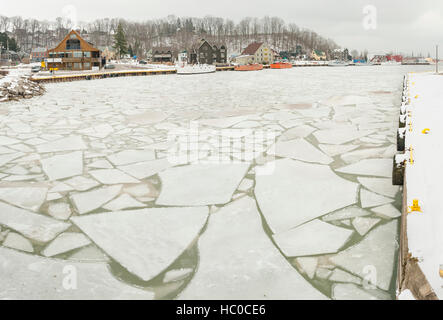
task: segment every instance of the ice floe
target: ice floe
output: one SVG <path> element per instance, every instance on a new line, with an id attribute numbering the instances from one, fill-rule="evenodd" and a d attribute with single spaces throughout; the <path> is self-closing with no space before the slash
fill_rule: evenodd
<path id="1" fill-rule="evenodd" d="M 328 166 L 313 164 L 309 164 L 288 159 L 284 159 L 275 161 L 275 168 L 272 174 L 256 176 L 255 196 L 267 222 L 274 233 L 278 233 L 298 226 L 303 223 L 344 207 L 354 204 L 357 200 L 357 191 L 358 185 L 342 178 L 338 177 Z M 335 188 L 330 188 L 332 184 Z"/>
<path id="2" fill-rule="evenodd" d="M 314 257 L 300 257 L 296 259 L 297 264 L 299 265 L 303 273 L 304 272 L 311 279 L 313 279 L 318 265 L 318 258 Z"/>
<path id="3" fill-rule="evenodd" d="M 196 164 L 171 168 L 161 172 L 159 176 L 162 182 L 162 190 L 156 202 L 157 205 L 196 206 L 214 204 L 223 204 L 229 202 L 234 192 L 246 173 L 249 167 L 249 163 L 222 163 L 220 164 Z"/>
<path id="4" fill-rule="evenodd" d="M 131 197 L 131 196 L 127 194 L 123 194 L 111 201 L 102 207 L 105 209 L 113 211 L 118 211 L 123 209 L 132 208 L 141 208 L 146 206 L 145 204 L 138 201 Z"/>
<path id="5" fill-rule="evenodd" d="M 83 155 L 81 151 L 77 151 L 75 152 L 69 153 L 61 155 L 57 155 L 49 158 L 41 159 L 43 169 L 50 180 L 57 180 L 79 175 L 83 174 Z"/>
<path id="6" fill-rule="evenodd" d="M 192 280 L 179 296 L 180 299 L 201 299 L 205 300 L 222 299 L 258 299 L 262 300 L 271 299 L 325 299 L 326 297 L 305 280 L 287 261 L 274 246 L 263 230 L 261 219 L 254 200 L 249 197 L 244 197 L 224 207 L 210 217 L 207 229 L 198 242 L 200 254 L 200 261 L 199 266 Z"/>
<path id="7" fill-rule="evenodd" d="M 83 140 L 80 136 L 70 136 L 65 138 L 40 144 L 36 146 L 38 152 L 41 153 L 57 152 L 82 150 L 87 149 L 87 147 Z"/>
<path id="8" fill-rule="evenodd" d="M 277 141 L 275 148 L 275 152 L 274 152 L 276 156 L 309 162 L 325 164 L 329 164 L 335 160 L 326 155 L 322 152 L 303 139 L 295 139 L 288 141 Z"/>
<path id="9" fill-rule="evenodd" d="M 335 268 L 332 273 L 329 279 L 329 280 L 334 282 L 353 283 L 359 285 L 363 284 L 362 283 L 362 279 L 349 273 L 338 268 Z"/>
<path id="10" fill-rule="evenodd" d="M 347 241 L 353 233 L 353 231 L 349 229 L 334 226 L 328 223 L 318 220 L 314 220 L 296 228 L 274 235 L 274 240 L 279 247 L 286 256 L 290 257 L 307 256 L 331 253 L 336 253 Z"/>
<path id="11" fill-rule="evenodd" d="M 331 221 L 347 219 L 357 217 L 366 216 L 372 214 L 367 210 L 365 210 L 357 206 L 350 206 L 352 207 L 345 208 L 331 213 L 327 215 L 322 217 L 323 222 L 324 221 Z"/>
<path id="12" fill-rule="evenodd" d="M 59 221 L 43 215 L 33 213 L 24 209 L 22 209 L 0 202 L 0 224 L 4 225 L 12 229 L 17 231 L 28 238 L 32 239 L 39 242 L 47 242 L 53 239 L 59 234 L 71 226 L 71 224 Z"/>
<path id="13" fill-rule="evenodd" d="M 108 156 L 108 160 L 114 164 L 115 165 L 125 165 L 133 163 L 141 162 L 145 161 L 154 160 L 155 158 L 155 152 L 151 150 L 124 150 L 122 151 Z"/>
<path id="14" fill-rule="evenodd" d="M 121 189 L 121 185 L 117 185 L 115 186 L 103 187 L 95 190 L 79 193 L 71 195 L 71 198 L 77 209 L 80 214 L 84 214 L 92 211 L 100 207 L 114 198 L 119 194 Z"/>
<path id="15" fill-rule="evenodd" d="M 320 130 L 315 132 L 314 135 L 320 143 L 325 144 L 331 144 L 340 145 L 365 136 L 370 134 L 372 132 L 368 130 L 361 131 L 355 128 L 348 128 L 344 129 L 340 128 L 338 129 L 334 129 Z"/>
<path id="16" fill-rule="evenodd" d="M 331 262 L 354 274 L 364 278 L 372 271 L 370 279 L 375 279 L 375 285 L 384 290 L 388 290 L 394 273 L 395 257 L 398 246 L 397 240 L 398 224 L 396 220 L 377 227 L 368 233 L 366 237 L 358 243 L 334 256 L 330 257 Z"/>
<path id="17" fill-rule="evenodd" d="M 105 252 L 129 271 L 144 281 L 150 280 L 168 267 L 191 244 L 205 224 L 209 211 L 207 207 L 201 207 L 183 208 L 178 207 L 174 208 L 157 208 L 115 212 L 76 217 L 70 219 Z"/>
<path id="18" fill-rule="evenodd" d="M 139 299 L 145 300 L 154 298 L 154 293 L 150 291 L 133 287 L 115 279 L 109 271 L 107 263 L 83 263 L 50 259 L 14 251 L 10 249 L 0 248 L 0 275 L 0 288 L 0 299 L 27 299 L 36 300 L 40 299 L 55 300 L 84 299 L 88 300 L 101 299 L 126 299 L 130 300 Z M 73 283 L 72 277 L 75 272 L 77 283 Z"/>
<path id="19" fill-rule="evenodd" d="M 358 175 L 371 176 L 386 177 L 390 178 L 392 175 L 392 159 L 365 159 L 355 163 L 335 170 L 338 172 Z"/>
<path id="20" fill-rule="evenodd" d="M 379 216 L 386 218 L 397 218 L 401 216 L 401 212 L 391 204 L 388 204 L 386 205 L 370 209 Z"/>
<path id="21" fill-rule="evenodd" d="M 369 191 L 363 188 L 361 188 L 360 193 L 360 197 L 362 208 L 367 208 L 374 207 L 394 202 L 394 200 L 390 198 L 385 197 Z"/>
<path id="22" fill-rule="evenodd" d="M 346 153 L 355 149 L 359 147 L 355 145 L 333 145 L 323 144 L 319 144 L 318 146 L 323 152 L 331 157 L 333 157 L 341 154 Z"/>
<path id="23" fill-rule="evenodd" d="M 137 183 L 141 182 L 140 181 L 131 176 L 130 176 L 123 172 L 117 169 L 99 169 L 95 170 L 89 171 L 89 174 L 95 178 L 95 179 L 104 184 L 110 185 L 114 184 Z"/>
<path id="24" fill-rule="evenodd" d="M 352 220 L 352 224 L 353 226 L 360 235 L 363 236 L 377 224 L 382 219 L 375 218 L 361 217 L 357 217 Z"/>
<path id="25" fill-rule="evenodd" d="M 0 183 L 0 200 L 2 200 L 16 206 L 34 211 L 38 211 L 41 206 L 44 202 L 46 198 L 48 188 L 43 186 L 32 185 L 28 186 L 16 186 L 4 187 Z"/>
<path id="26" fill-rule="evenodd" d="M 6 237 L 3 243 L 3 246 L 6 247 L 18 250 L 32 253 L 34 250 L 32 243 L 27 239 L 21 235 L 17 233 L 13 232 L 9 232 Z"/>
<path id="27" fill-rule="evenodd" d="M 380 194 L 384 196 L 393 197 L 397 196 L 395 195 L 399 192 L 399 188 L 398 186 L 394 186 L 392 185 L 392 181 L 391 179 L 379 178 L 370 178 L 358 177 L 358 181 L 366 188 L 373 192 Z"/>
<path id="28" fill-rule="evenodd" d="M 121 170 L 134 177 L 138 179 L 143 179 L 149 177 L 158 173 L 174 165 L 166 159 L 159 159 L 155 160 L 142 162 L 117 167 Z"/>
<path id="29" fill-rule="evenodd" d="M 83 233 L 66 232 L 61 234 L 50 243 L 46 247 L 42 252 L 42 255 L 49 257 L 55 256 L 75 249 L 89 245 L 91 242 Z"/>

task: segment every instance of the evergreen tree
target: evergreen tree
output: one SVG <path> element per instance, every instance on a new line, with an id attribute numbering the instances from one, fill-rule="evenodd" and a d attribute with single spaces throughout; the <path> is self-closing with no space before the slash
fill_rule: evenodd
<path id="1" fill-rule="evenodd" d="M 3 49 L 5 52 L 8 47 L 10 51 L 13 51 L 18 52 L 20 49 L 17 44 L 15 40 L 16 39 L 11 38 L 10 39 L 6 33 L 0 33 L 0 47 L 3 48 Z"/>
<path id="2" fill-rule="evenodd" d="M 114 38 L 114 47 L 116 50 L 117 55 L 120 57 L 128 53 L 126 37 L 121 23 L 118 24 L 116 35 L 115 33 Z"/>

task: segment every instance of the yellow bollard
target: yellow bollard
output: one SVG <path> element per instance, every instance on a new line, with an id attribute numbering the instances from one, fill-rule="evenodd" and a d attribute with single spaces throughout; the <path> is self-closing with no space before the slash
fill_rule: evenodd
<path id="1" fill-rule="evenodd" d="M 409 161 L 412 166 L 415 162 L 413 156 L 413 152 L 414 148 L 413 150 L 412 145 L 409 149 L 410 154 Z"/>
<path id="2" fill-rule="evenodd" d="M 412 206 L 407 207 L 409 208 L 408 213 L 417 212 L 422 212 L 421 207 L 419 205 L 419 200 L 415 199 L 414 198 Z"/>
<path id="3" fill-rule="evenodd" d="M 439 271 L 440 277 L 442 277 L 443 279 L 443 265 L 440 265 Z"/>
<path id="4" fill-rule="evenodd" d="M 413 98 L 418 99 L 419 96 L 417 95 Z"/>
<path id="5" fill-rule="evenodd" d="M 428 128 L 425 129 L 421 132 L 426 135 L 430 133 L 430 129 Z"/>

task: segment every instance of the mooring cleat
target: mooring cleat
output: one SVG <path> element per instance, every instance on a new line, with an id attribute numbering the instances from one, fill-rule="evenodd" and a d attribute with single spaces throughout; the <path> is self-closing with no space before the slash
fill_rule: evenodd
<path id="1" fill-rule="evenodd" d="M 421 207 L 419 205 L 419 200 L 415 199 L 413 201 L 413 205 L 408 207 L 408 213 L 417 212 L 422 212 Z"/>

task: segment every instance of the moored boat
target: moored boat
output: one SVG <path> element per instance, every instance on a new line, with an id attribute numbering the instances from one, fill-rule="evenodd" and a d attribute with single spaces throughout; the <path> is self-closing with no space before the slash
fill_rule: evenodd
<path id="1" fill-rule="evenodd" d="M 178 59 L 178 64 L 176 65 L 177 73 L 177 74 L 182 75 L 204 74 L 208 73 L 212 73 L 216 72 L 216 67 L 212 65 L 202 64 L 188 64 L 187 61 L 187 52 L 183 52 L 179 54 Z"/>
<path id="2" fill-rule="evenodd" d="M 291 68 L 293 67 L 291 63 L 287 62 L 276 62 L 270 65 L 271 70 L 272 69 L 284 69 Z"/>
<path id="3" fill-rule="evenodd" d="M 349 62 L 344 61 L 340 60 L 333 60 L 328 63 L 328 66 L 333 67 L 344 67 L 349 66 Z"/>
<path id="4" fill-rule="evenodd" d="M 246 65 L 241 65 L 235 66 L 234 70 L 237 71 L 256 71 L 264 69 L 262 64 L 248 64 Z"/>

